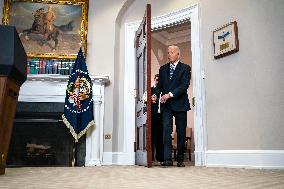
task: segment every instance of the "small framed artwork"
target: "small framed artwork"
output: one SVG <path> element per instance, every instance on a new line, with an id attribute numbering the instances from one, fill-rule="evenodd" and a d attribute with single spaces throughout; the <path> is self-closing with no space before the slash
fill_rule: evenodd
<path id="1" fill-rule="evenodd" d="M 213 38 L 214 54 L 214 58 L 216 59 L 235 53 L 239 51 L 239 47 L 238 32 L 237 23 L 238 22 L 234 21 L 219 28 L 213 31 Z"/>

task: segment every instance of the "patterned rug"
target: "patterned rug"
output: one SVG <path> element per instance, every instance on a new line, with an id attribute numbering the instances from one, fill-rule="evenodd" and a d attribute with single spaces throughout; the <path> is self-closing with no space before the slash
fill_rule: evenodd
<path id="1" fill-rule="evenodd" d="M 156 166 L 152 168 L 148 168 L 140 166 L 103 166 L 99 167 L 35 167 L 13 168 L 8 168 L 5 175 L 0 176 L 0 188 L 15 189 L 28 189 L 32 188 L 41 189 L 60 189 L 64 188 L 73 189 L 91 189 L 98 188 L 105 189 L 132 188 L 155 189 L 159 188 L 200 189 L 222 188 L 231 189 L 257 189 L 261 188 L 280 189 L 284 189 L 284 170 L 241 169 L 219 168 L 212 168 L 188 166 L 181 168 L 176 167 L 164 168 L 160 166 Z"/>

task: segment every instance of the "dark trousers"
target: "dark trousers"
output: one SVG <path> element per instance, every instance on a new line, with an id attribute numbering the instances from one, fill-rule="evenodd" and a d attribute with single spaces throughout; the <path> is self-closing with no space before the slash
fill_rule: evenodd
<path id="1" fill-rule="evenodd" d="M 164 153 L 163 136 L 163 127 L 161 118 L 161 114 L 160 113 L 156 113 L 153 111 L 158 111 L 152 109 L 152 113 L 151 117 L 152 117 L 151 121 L 152 139 L 152 150 L 154 155 L 154 148 L 156 152 L 156 156 L 155 159 L 160 162 L 163 162 L 164 160 Z"/>
<path id="2" fill-rule="evenodd" d="M 178 162 L 182 162 L 184 161 L 185 141 L 186 137 L 187 117 L 187 112 L 185 111 L 177 112 L 165 107 L 165 108 L 162 113 L 163 126 L 164 150 L 164 160 L 167 161 L 171 161 L 172 159 L 172 139 L 171 134 L 173 130 L 173 117 L 175 117 L 176 130 L 177 134 L 177 152 L 178 150 L 177 156 L 177 160 Z"/>

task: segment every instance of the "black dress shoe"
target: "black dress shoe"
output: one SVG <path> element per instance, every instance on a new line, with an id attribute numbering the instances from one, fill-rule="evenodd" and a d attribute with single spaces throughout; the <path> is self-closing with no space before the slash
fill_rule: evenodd
<path id="1" fill-rule="evenodd" d="M 185 167 L 185 164 L 182 162 L 178 162 L 177 165 L 177 167 Z"/>
<path id="2" fill-rule="evenodd" d="M 161 163 L 161 166 L 173 166 L 173 162 L 171 161 L 165 161 Z"/>

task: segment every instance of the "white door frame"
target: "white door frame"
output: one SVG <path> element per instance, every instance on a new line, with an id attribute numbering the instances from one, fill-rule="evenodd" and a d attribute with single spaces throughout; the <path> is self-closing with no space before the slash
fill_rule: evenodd
<path id="1" fill-rule="evenodd" d="M 205 152 L 207 148 L 207 143 L 205 119 L 206 118 L 205 111 L 205 102 L 204 77 L 204 72 L 203 65 L 201 65 L 200 33 L 200 27 L 199 8 L 198 3 L 194 5 L 181 10 L 164 15 L 152 18 L 152 28 L 169 27 L 183 22 L 189 20 L 191 21 L 191 39 L 192 61 L 192 67 L 193 95 L 195 98 L 196 105 L 193 109 L 194 113 L 194 127 L 195 149 L 195 166 L 205 166 Z M 135 82 L 135 76 L 136 72 L 135 67 L 135 50 L 134 46 L 135 32 L 139 27 L 140 21 L 128 23 L 125 24 L 125 47 L 124 92 L 124 157 L 127 164 L 134 165 L 135 161 L 134 144 L 135 138 L 135 100 L 134 96 Z"/>

